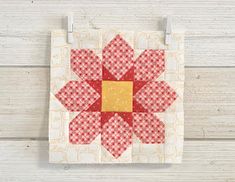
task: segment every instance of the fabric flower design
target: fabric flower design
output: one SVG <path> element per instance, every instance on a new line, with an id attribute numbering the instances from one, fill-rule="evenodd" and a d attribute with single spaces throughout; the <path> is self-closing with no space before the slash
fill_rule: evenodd
<path id="1" fill-rule="evenodd" d="M 158 112 L 163 112 L 176 100 L 177 96 L 176 92 L 164 81 L 156 81 L 159 76 L 165 71 L 165 65 L 164 50 L 144 50 L 134 62 L 134 51 L 120 35 L 118 35 L 108 43 L 104 48 L 102 52 L 102 60 L 96 55 L 94 51 L 87 49 L 71 50 L 71 70 L 82 80 L 70 81 L 56 94 L 56 98 L 66 107 L 69 112 L 81 112 L 69 123 L 69 141 L 73 144 L 89 144 L 101 133 L 101 145 L 105 148 L 116 158 L 120 157 L 125 150 L 132 144 L 132 137 L 133 133 L 139 138 L 142 143 L 149 144 L 156 144 L 164 143 L 165 137 L 165 128 L 164 123 L 153 113 Z"/>

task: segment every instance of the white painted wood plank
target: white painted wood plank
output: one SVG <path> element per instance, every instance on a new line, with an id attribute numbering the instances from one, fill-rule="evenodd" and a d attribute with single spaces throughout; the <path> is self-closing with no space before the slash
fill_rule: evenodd
<path id="1" fill-rule="evenodd" d="M 235 54 L 235 4 L 233 0 L 221 1 L 217 0 L 205 1 L 191 1 L 183 0 L 161 1 L 157 0 L 149 1 L 144 0 L 134 1 L 135 0 L 127 1 L 111 1 L 105 0 L 97 1 L 93 0 L 85 1 L 32 1 L 24 0 L 19 3 L 16 1 L 6 1 L 0 0 L 0 15 L 0 65 L 49 65 L 50 45 L 49 31 L 53 29 L 64 28 L 65 21 L 64 16 L 67 12 L 73 11 L 75 15 L 75 28 L 102 28 L 113 27 L 130 30 L 163 30 L 163 16 L 169 14 L 173 14 L 174 27 L 177 29 L 183 29 L 186 31 L 185 54 L 186 66 L 235 66 L 234 58 Z"/>
<path id="2" fill-rule="evenodd" d="M 154 0 L 125 0 L 113 1 L 104 0 L 98 1 L 94 0 L 66 1 L 27 1 L 0 1 L 0 66 L 13 65 L 32 65 L 49 66 L 50 44 L 49 30 L 64 27 L 63 15 L 71 10 L 75 13 L 75 27 L 80 28 L 98 28 L 115 27 L 123 29 L 154 30 L 162 30 L 162 16 L 169 14 L 174 14 L 174 27 L 186 30 L 185 49 L 186 66 L 235 66 L 235 1 L 231 0 L 222 1 L 216 0 L 205 1 L 201 0 L 170 0 L 166 1 Z M 90 165 L 56 165 L 48 164 L 48 143 L 44 141 L 9 141 L 5 138 L 44 138 L 48 136 L 47 130 L 49 73 L 47 68 L 0 68 L 0 181 L 85 181 L 153 181 L 235 181 L 235 141 L 185 141 L 184 163 L 180 165 Z M 234 68 L 209 68 L 186 68 L 185 97 L 185 138 L 235 138 L 235 125 L 234 121 L 235 109 L 235 101 Z"/>
<path id="3" fill-rule="evenodd" d="M 0 136 L 7 137 L 31 137 L 48 136 L 48 126 L 48 111 L 49 107 L 48 103 L 49 97 L 49 68 L 0 68 L 0 103 L 1 107 L 0 112 Z"/>
<path id="4" fill-rule="evenodd" d="M 235 112 L 235 86 L 234 82 L 235 78 L 235 69 L 233 68 L 187 68 L 186 73 L 184 102 L 185 112 L 185 136 L 191 138 L 235 138 L 235 124 L 234 120 Z"/>
<path id="5" fill-rule="evenodd" d="M 193 35 L 221 35 L 230 34 L 235 35 L 234 26 L 235 28 L 235 5 L 233 0 L 225 1 L 222 2 L 218 0 L 208 1 L 191 1 L 183 0 L 179 1 L 175 0 L 171 1 L 163 1 L 155 0 L 149 1 L 145 0 L 133 1 L 135 0 L 128 1 L 122 0 L 118 1 L 114 0 L 110 1 L 106 0 L 96 1 L 95 0 L 81 1 L 31 1 L 25 0 L 20 3 L 17 1 L 11 1 L 7 2 L 3 0 L 1 1 L 1 19 L 0 30 L 4 31 L 13 30 L 28 30 L 33 32 L 38 31 L 46 31 L 56 28 L 61 28 L 62 24 L 62 18 L 68 11 L 73 11 L 75 15 L 75 27 L 84 27 L 103 28 L 107 26 L 115 26 L 128 29 L 147 29 L 154 30 L 157 28 L 162 28 L 162 17 L 173 13 L 176 27 L 186 29 L 188 34 Z"/>
<path id="6" fill-rule="evenodd" d="M 0 35 L 0 65 L 49 65 L 50 61 L 50 35 L 41 35 L 31 34 L 31 32 L 25 32 L 24 34 L 15 32 L 10 35 L 6 35 L 4 34 Z"/>
<path id="7" fill-rule="evenodd" d="M 48 141 L 0 141 L 0 149 L 1 153 L 0 158 L 0 181 L 15 181 L 19 182 L 36 181 L 71 181 L 83 181 L 87 182 L 96 181 L 106 181 L 110 182 L 115 181 L 126 181 L 130 182 L 143 181 L 155 182 L 156 181 L 178 181 L 183 182 L 190 181 L 194 182 L 209 181 L 228 181 L 230 182 L 235 181 L 235 141 L 185 141 L 183 163 L 175 165 L 140 164 L 97 165 L 62 165 L 48 164 Z"/>
<path id="8" fill-rule="evenodd" d="M 14 32 L 9 35 L 5 34 L 0 35 L 0 65 L 34 65 L 49 66 L 50 62 L 50 37 L 49 33 L 38 33 L 24 32 L 22 33 L 18 32 Z M 212 37 L 185 37 L 185 65 L 188 66 L 235 66 L 235 37 Z"/>
<path id="9" fill-rule="evenodd" d="M 234 120 L 235 110 L 235 87 L 234 83 L 235 77 L 235 68 L 186 68 L 185 97 L 185 138 L 235 138 L 235 124 Z M 2 68 L 0 70 L 0 124 L 0 137 L 3 138 L 13 137 L 32 138 L 44 138 L 48 136 L 48 116 L 49 68 L 39 68 L 35 67 L 21 68 Z"/>
<path id="10" fill-rule="evenodd" d="M 224 37 L 185 37 L 185 65 L 188 66 L 235 66 L 235 37 L 232 37 L 226 36 Z"/>

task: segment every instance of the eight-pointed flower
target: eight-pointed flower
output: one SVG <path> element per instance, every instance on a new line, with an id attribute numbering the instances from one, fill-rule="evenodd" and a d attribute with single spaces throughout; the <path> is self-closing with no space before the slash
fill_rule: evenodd
<path id="1" fill-rule="evenodd" d="M 101 133 L 101 144 L 117 159 L 132 143 L 132 137 L 133 133 L 139 138 L 141 142 L 147 144 L 164 143 L 165 135 L 165 128 L 164 123 L 153 113 L 158 112 L 163 112 L 176 100 L 177 96 L 176 92 L 164 81 L 157 80 L 160 75 L 165 71 L 165 59 L 164 50 L 144 50 L 134 62 L 134 51 L 120 35 L 118 35 L 105 46 L 102 53 L 102 60 L 91 50 L 87 49 L 71 50 L 71 69 L 83 81 L 69 81 L 56 95 L 57 99 L 71 112 L 81 112 L 69 123 L 69 142 L 75 144 L 89 144 Z"/>

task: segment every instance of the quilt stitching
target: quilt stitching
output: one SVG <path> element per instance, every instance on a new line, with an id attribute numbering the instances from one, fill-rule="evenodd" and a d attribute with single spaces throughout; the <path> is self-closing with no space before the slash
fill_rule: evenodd
<path id="1" fill-rule="evenodd" d="M 87 49 L 83 50 L 71 50 L 71 69 L 84 81 L 71 81 L 64 86 L 55 96 L 70 112 L 81 111 L 75 119 L 71 121 L 69 129 L 70 138 L 70 142 L 74 144 L 87 144 L 93 141 L 100 132 L 101 134 L 101 144 L 116 158 L 120 157 L 124 152 L 132 143 L 132 133 L 134 132 L 141 142 L 150 144 L 157 143 L 164 143 L 165 127 L 161 120 L 152 114 L 155 112 L 164 112 L 177 98 L 176 92 L 164 81 L 155 81 L 165 69 L 165 55 L 164 50 L 145 50 L 134 62 L 134 51 L 119 34 L 103 49 L 102 62 L 96 54 L 91 50 Z M 102 81 L 129 81 L 133 82 L 133 93 L 132 97 L 133 101 L 133 111 L 129 113 L 115 110 L 101 113 L 102 101 Z M 97 117 L 93 112 L 100 113 L 102 117 Z M 94 117 L 96 125 L 89 122 L 94 121 Z M 87 116 L 89 120 L 81 116 Z"/>

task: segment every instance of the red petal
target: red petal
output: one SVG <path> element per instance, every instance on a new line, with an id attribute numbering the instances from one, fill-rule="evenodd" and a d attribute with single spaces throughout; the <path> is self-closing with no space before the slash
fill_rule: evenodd
<path id="1" fill-rule="evenodd" d="M 95 91 L 89 84 L 84 81 L 81 82 L 77 81 L 70 81 L 55 95 L 58 100 L 67 108 L 67 110 L 72 112 L 85 110 L 87 109 L 100 98 L 100 94 Z"/>
<path id="2" fill-rule="evenodd" d="M 149 81 L 153 81 L 159 77 L 164 71 L 165 69 L 164 50 L 145 50 L 136 60 L 134 64 L 135 70 L 134 69 L 135 75 L 135 80 Z"/>
<path id="3" fill-rule="evenodd" d="M 117 80 L 120 80 L 123 75 L 133 66 L 133 63 L 134 51 L 123 38 L 119 35 L 118 35 L 113 39 L 112 39 L 108 45 L 103 49 L 103 55 L 102 53 L 103 61 L 103 66 L 105 66 L 108 71 L 113 75 L 114 75 Z"/>
<path id="4" fill-rule="evenodd" d="M 104 124 L 109 121 L 109 119 L 113 117 L 115 113 L 116 112 L 102 112 L 101 115 L 101 126 L 103 127 Z"/>
<path id="5" fill-rule="evenodd" d="M 116 81 L 117 80 L 103 65 L 102 68 L 102 78 L 103 80 L 107 80 Z"/>
<path id="6" fill-rule="evenodd" d="M 133 89 L 133 95 L 134 95 L 147 83 L 149 82 L 146 81 L 134 81 L 133 84 L 134 88 Z"/>
<path id="7" fill-rule="evenodd" d="M 164 123 L 160 121 L 160 119 L 153 115 L 155 114 L 152 113 L 133 113 L 133 131 L 137 137 L 142 141 L 140 142 L 147 144 L 164 143 L 165 135 L 165 127 Z"/>
<path id="8" fill-rule="evenodd" d="M 133 81 L 134 79 L 134 67 L 130 68 L 125 74 L 126 75 L 123 75 L 120 79 L 120 80 L 125 81 Z"/>
<path id="9" fill-rule="evenodd" d="M 69 127 L 69 139 L 70 143 L 75 144 L 89 144 L 100 134 L 101 128 L 100 120 L 101 116 L 100 112 L 83 112 L 78 115 L 70 122 Z"/>
<path id="10" fill-rule="evenodd" d="M 122 155 L 122 154 L 132 143 L 132 130 L 128 123 L 124 121 L 124 119 L 117 114 L 116 114 L 112 117 L 103 125 L 101 135 L 101 142 L 104 147 L 116 158 L 117 158 Z"/>
<path id="11" fill-rule="evenodd" d="M 91 111 L 96 112 L 97 111 L 101 111 L 101 98 L 100 98 L 90 106 L 86 111 Z"/>
<path id="12" fill-rule="evenodd" d="M 176 92 L 165 82 L 164 81 L 160 81 L 158 82 L 150 82 L 145 85 L 141 90 L 139 90 L 134 97 L 135 100 L 139 103 L 146 109 L 149 111 L 147 112 L 163 112 L 176 100 L 177 96 Z"/>
<path id="13" fill-rule="evenodd" d="M 134 99 L 133 100 L 133 111 L 136 112 L 147 112 L 147 110 L 139 103 Z"/>
<path id="14" fill-rule="evenodd" d="M 101 80 L 102 76 L 102 65 L 101 61 L 97 55 L 91 50 L 87 49 L 81 49 L 77 50 L 73 49 L 71 51 L 71 68 L 78 76 L 80 78 L 83 80 Z"/>

